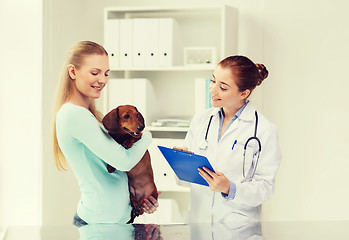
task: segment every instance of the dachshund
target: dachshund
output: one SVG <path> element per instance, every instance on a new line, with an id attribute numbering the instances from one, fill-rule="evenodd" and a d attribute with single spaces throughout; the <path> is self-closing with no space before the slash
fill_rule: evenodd
<path id="1" fill-rule="evenodd" d="M 102 122 L 111 137 L 126 149 L 131 148 L 135 142 L 136 142 L 141 138 L 142 132 L 145 126 L 143 116 L 137 109 L 137 108 L 131 105 L 121 105 L 107 113 L 103 119 Z M 132 205 L 131 220 L 127 223 L 133 223 L 135 217 L 142 215 L 144 213 L 143 206 L 144 200 L 150 196 L 153 196 L 156 200 L 158 196 L 156 185 L 154 181 L 153 172 L 151 164 L 150 154 L 147 150 L 142 158 L 131 170 L 127 172 L 130 195 L 131 207 Z M 107 167 L 109 173 L 113 173 L 116 169 L 108 164 Z"/>

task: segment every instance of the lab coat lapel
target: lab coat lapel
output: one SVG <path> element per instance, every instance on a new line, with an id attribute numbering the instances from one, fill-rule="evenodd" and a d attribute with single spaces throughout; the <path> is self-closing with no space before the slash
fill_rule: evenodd
<path id="1" fill-rule="evenodd" d="M 239 118 L 238 119 L 246 121 L 250 121 L 254 120 L 254 113 L 256 109 L 255 108 L 251 102 L 249 102 L 246 106 L 244 110 L 242 112 Z"/>
<path id="2" fill-rule="evenodd" d="M 241 122 L 241 120 L 246 121 L 252 121 L 254 117 L 254 113 L 255 109 L 251 102 L 249 102 L 246 106 L 244 110 L 243 110 L 241 114 L 229 127 L 225 132 L 221 138 L 222 139 L 226 136 L 230 134 L 232 132 L 236 130 Z"/>

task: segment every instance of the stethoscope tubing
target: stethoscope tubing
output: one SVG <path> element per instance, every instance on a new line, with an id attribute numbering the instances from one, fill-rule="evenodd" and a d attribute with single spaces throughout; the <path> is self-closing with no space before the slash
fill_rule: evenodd
<path id="1" fill-rule="evenodd" d="M 254 176 L 258 165 L 260 153 L 262 148 L 261 143 L 261 142 L 257 136 L 258 120 L 258 114 L 256 110 L 255 113 L 255 123 L 254 136 L 250 137 L 246 142 L 244 146 L 243 161 L 243 176 L 246 180 L 245 171 L 245 161 L 246 149 L 248 145 L 249 142 L 253 140 L 256 140 L 258 144 L 258 154 L 257 158 L 252 175 L 251 175 L 250 179 L 252 179 Z M 214 115 L 211 115 L 210 118 L 208 125 L 206 130 L 204 144 L 205 142 L 205 144 L 199 147 L 201 150 L 206 150 L 208 146 L 208 142 L 207 139 L 211 123 L 212 119 Z M 235 146 L 236 141 L 235 139 L 234 144 Z"/>

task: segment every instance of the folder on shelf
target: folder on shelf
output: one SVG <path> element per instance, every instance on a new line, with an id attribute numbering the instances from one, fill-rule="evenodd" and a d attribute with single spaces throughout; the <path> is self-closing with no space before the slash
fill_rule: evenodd
<path id="1" fill-rule="evenodd" d="M 144 67 L 145 65 L 145 47 L 146 47 L 144 39 L 147 34 L 147 28 L 146 19 L 140 18 L 134 18 L 133 21 L 133 66 L 138 67 Z"/>
<path id="2" fill-rule="evenodd" d="M 209 90 L 209 86 L 211 79 L 207 78 L 196 78 L 195 81 L 195 112 L 197 113 L 203 111 L 204 109 L 211 108 L 211 96 Z"/>
<path id="3" fill-rule="evenodd" d="M 159 19 L 155 18 L 150 18 L 148 19 L 144 19 L 145 23 L 147 27 L 145 28 L 147 29 L 146 33 L 143 37 L 143 41 L 145 42 L 145 47 L 144 51 L 145 57 L 145 66 L 158 66 L 158 62 L 159 44 Z"/>
<path id="4" fill-rule="evenodd" d="M 210 90 L 209 86 L 211 82 L 211 78 L 207 78 L 206 81 L 206 108 L 210 108 L 212 107 L 211 102 L 211 97 Z"/>
<path id="5" fill-rule="evenodd" d="M 203 111 L 205 108 L 206 110 L 206 79 L 204 78 L 196 78 L 195 81 L 195 113 L 197 113 Z"/>
<path id="6" fill-rule="evenodd" d="M 105 40 L 104 44 L 109 56 L 109 61 L 110 69 L 113 70 L 118 68 L 119 66 L 119 61 L 120 51 L 119 53 L 120 43 L 119 35 L 120 27 L 120 23 L 119 19 L 109 19 L 105 22 L 105 26 L 104 37 Z"/>
<path id="7" fill-rule="evenodd" d="M 134 105 L 140 111 L 143 116 L 145 120 L 146 124 L 150 124 L 154 119 L 157 115 L 158 109 L 159 109 L 158 104 L 151 81 L 145 78 L 123 79 L 114 78 L 109 80 L 105 93 L 106 93 L 105 100 L 105 106 L 104 112 L 106 113 L 120 105 Z"/>
<path id="8" fill-rule="evenodd" d="M 157 146 L 179 179 L 185 181 L 202 185 L 209 186 L 207 182 L 200 176 L 198 172 L 198 168 L 202 168 L 205 167 L 213 171 L 214 171 L 211 165 L 206 157 L 199 155 L 194 154 L 165 147 L 161 146 Z"/>
<path id="9" fill-rule="evenodd" d="M 132 60 L 133 48 L 132 44 L 133 34 L 133 19 L 120 19 L 120 67 L 132 67 Z"/>
<path id="10" fill-rule="evenodd" d="M 174 19 L 172 18 L 160 18 L 159 21 L 159 66 L 173 66 L 177 64 L 176 62 L 175 55 L 173 54 L 178 54 L 178 52 L 175 53 L 174 47 L 176 32 L 175 34 L 176 28 L 176 23 Z"/>
<path id="11" fill-rule="evenodd" d="M 133 96 L 133 79 L 123 79 L 119 78 L 121 79 L 110 79 L 106 88 L 106 106 L 105 113 L 106 113 L 120 105 L 133 105 L 134 101 Z"/>
<path id="12" fill-rule="evenodd" d="M 143 78 L 134 78 L 133 81 L 133 105 L 137 107 L 137 108 L 142 114 L 145 120 L 145 124 L 148 125 L 153 121 L 156 117 L 158 113 L 159 109 L 158 101 L 155 94 L 152 83 L 149 79 Z"/>

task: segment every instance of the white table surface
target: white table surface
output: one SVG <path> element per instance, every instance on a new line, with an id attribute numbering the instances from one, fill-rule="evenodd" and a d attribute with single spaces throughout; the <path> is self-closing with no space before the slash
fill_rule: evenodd
<path id="1" fill-rule="evenodd" d="M 186 240 L 209 240 L 213 239 L 217 240 L 232 239 L 236 240 L 243 239 L 251 239 L 255 240 L 259 239 L 276 240 L 320 240 L 331 239 L 340 240 L 349 239 L 349 221 L 328 221 L 308 222 L 268 222 L 248 224 L 240 224 L 236 223 L 228 224 L 219 224 L 211 225 L 207 224 L 175 225 L 99 225 L 91 225 L 83 227 L 79 229 L 71 225 L 67 226 L 26 226 L 8 227 L 5 235 L 4 240 L 18 240 L 22 239 L 31 240 L 76 240 L 99 239 L 104 240 L 119 239 L 123 240 L 134 239 L 140 240 L 145 239 L 150 235 L 152 239 L 175 240 L 173 239 Z"/>

